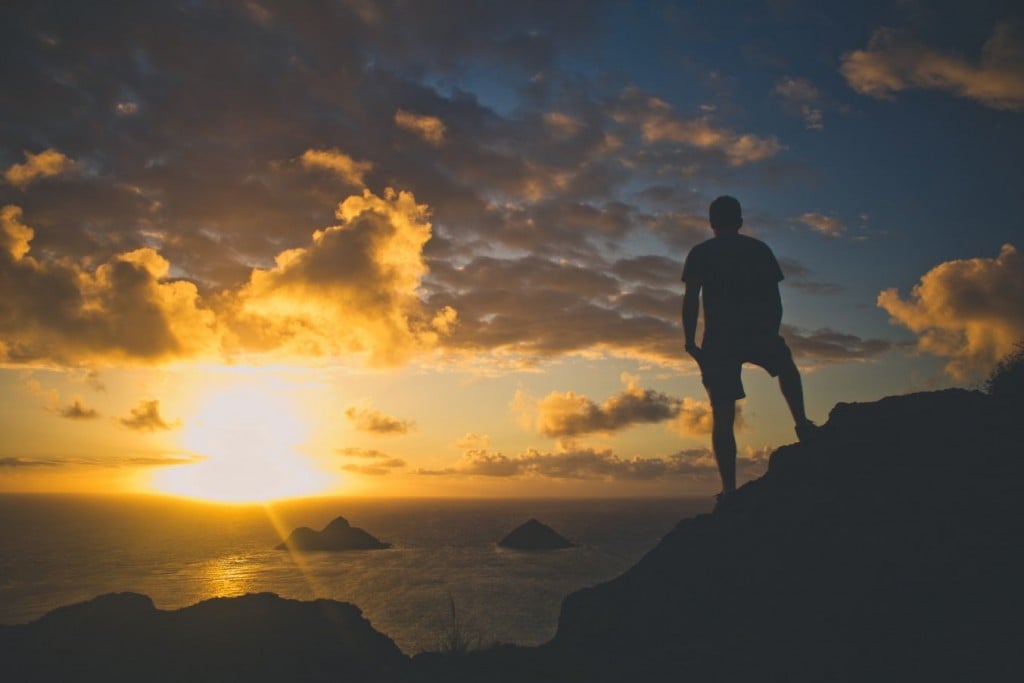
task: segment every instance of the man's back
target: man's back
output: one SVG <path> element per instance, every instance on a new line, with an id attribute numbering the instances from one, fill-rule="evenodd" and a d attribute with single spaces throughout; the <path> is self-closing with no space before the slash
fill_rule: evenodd
<path id="1" fill-rule="evenodd" d="M 682 277 L 688 285 L 701 287 L 704 309 L 705 331 L 704 343 L 726 343 L 737 338 L 778 333 L 781 320 L 781 305 L 777 283 L 783 279 L 783 274 L 771 250 L 765 243 L 745 235 L 735 233 L 717 236 L 695 246 L 688 254 Z"/>

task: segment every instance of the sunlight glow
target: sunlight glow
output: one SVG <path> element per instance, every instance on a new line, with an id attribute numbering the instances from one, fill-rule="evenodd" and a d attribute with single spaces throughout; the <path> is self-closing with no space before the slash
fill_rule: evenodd
<path id="1" fill-rule="evenodd" d="M 201 404 L 194 417 L 187 420 L 182 433 L 182 446 L 188 451 L 206 459 L 196 464 L 165 468 L 155 474 L 151 487 L 163 493 L 213 501 L 238 503 L 257 502 L 322 493 L 334 483 L 329 474 L 316 468 L 298 449 L 308 437 L 309 429 L 281 386 L 264 382 L 248 381 L 214 393 Z"/>

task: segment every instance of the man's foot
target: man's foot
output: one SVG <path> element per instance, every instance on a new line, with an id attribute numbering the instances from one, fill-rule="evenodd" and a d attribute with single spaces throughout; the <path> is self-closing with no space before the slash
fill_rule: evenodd
<path id="1" fill-rule="evenodd" d="M 820 434 L 821 428 L 810 420 L 806 420 L 795 425 L 795 430 L 798 438 L 801 443 L 807 443 L 815 440 Z"/>
<path id="2" fill-rule="evenodd" d="M 714 496 L 716 501 L 714 508 L 714 512 L 720 509 L 727 504 L 727 500 L 731 499 L 735 492 L 735 488 L 734 490 L 728 491 L 724 490 Z"/>

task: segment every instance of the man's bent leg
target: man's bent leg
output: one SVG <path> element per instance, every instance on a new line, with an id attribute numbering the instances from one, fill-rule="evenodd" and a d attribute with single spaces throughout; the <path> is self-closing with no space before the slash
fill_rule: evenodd
<path id="1" fill-rule="evenodd" d="M 798 369 L 794 362 L 790 359 L 780 370 L 778 377 L 781 391 L 786 401 L 795 423 L 801 425 L 808 422 L 805 409 L 801 377 Z"/>
<path id="2" fill-rule="evenodd" d="M 735 409 L 735 400 L 712 402 L 713 425 L 712 436 L 712 443 L 715 456 L 722 482 L 723 493 L 730 493 L 736 489 L 736 454 L 737 450 L 734 433 Z"/>

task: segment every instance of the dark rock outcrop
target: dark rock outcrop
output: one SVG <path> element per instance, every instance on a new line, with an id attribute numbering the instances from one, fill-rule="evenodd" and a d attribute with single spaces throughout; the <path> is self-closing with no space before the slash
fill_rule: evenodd
<path id="1" fill-rule="evenodd" d="M 497 648 L 456 659 L 420 655 L 415 663 L 423 681 L 562 681 L 1010 681 L 1024 678 L 1024 652 L 1018 643 L 1024 627 L 1024 419 L 994 409 L 990 397 L 977 392 L 950 390 L 886 398 L 875 403 L 837 405 L 814 443 L 785 446 L 773 453 L 767 475 L 747 484 L 710 514 L 684 520 L 634 567 L 611 582 L 574 593 L 564 600 L 556 638 L 540 648 Z"/>
<path id="2" fill-rule="evenodd" d="M 508 534 L 497 543 L 501 547 L 519 550 L 550 550 L 574 547 L 574 544 L 560 535 L 549 526 L 531 518 Z"/>
<path id="3" fill-rule="evenodd" d="M 374 630 L 355 605 L 328 600 L 302 601 L 283 599 L 271 593 L 212 599 L 175 611 L 156 610 L 148 596 L 123 593 L 100 596 L 90 601 L 57 609 L 34 622 L 0 629 L 0 656 L 4 680 L 26 683 L 59 681 L 148 682 L 244 682 L 406 681 L 409 661 L 388 637 Z"/>
<path id="4" fill-rule="evenodd" d="M 391 544 L 382 542 L 361 528 L 352 527 L 344 517 L 338 517 L 331 522 L 322 530 L 318 532 L 307 527 L 296 528 L 285 541 L 277 545 L 276 549 L 288 549 L 306 551 L 327 551 L 370 550 L 391 548 Z"/>

